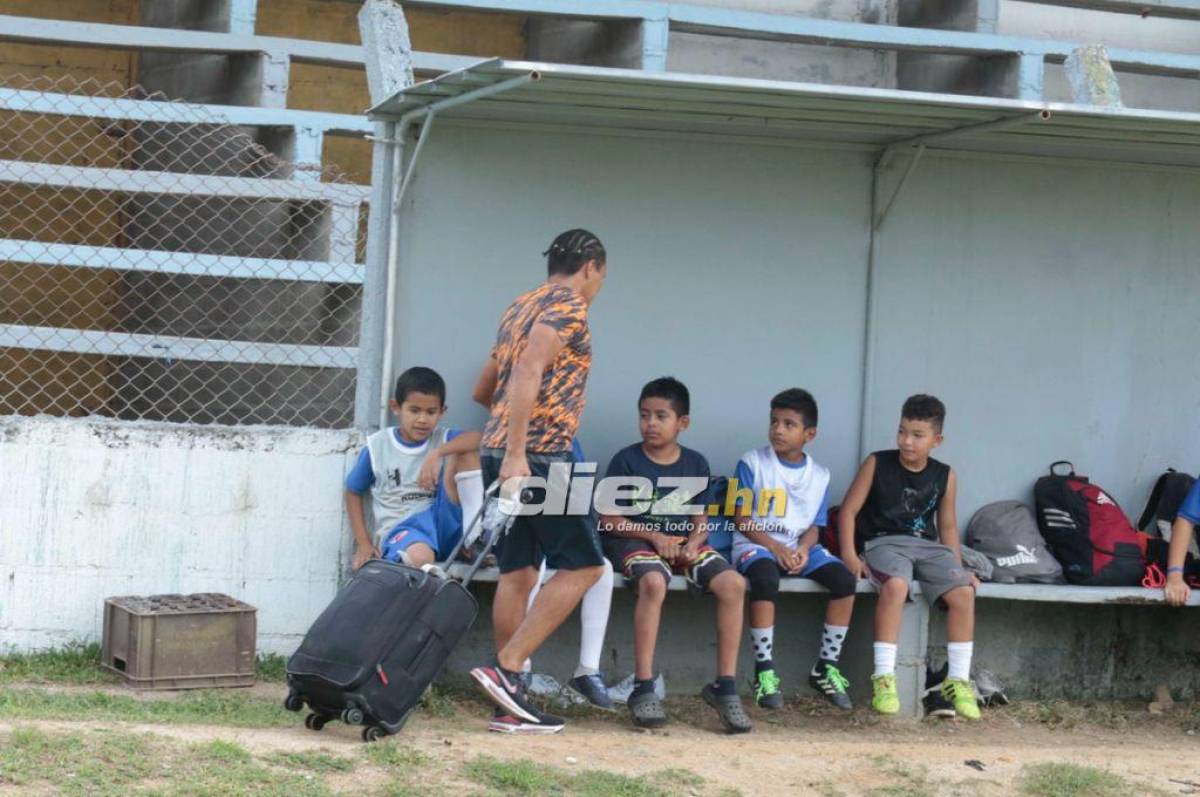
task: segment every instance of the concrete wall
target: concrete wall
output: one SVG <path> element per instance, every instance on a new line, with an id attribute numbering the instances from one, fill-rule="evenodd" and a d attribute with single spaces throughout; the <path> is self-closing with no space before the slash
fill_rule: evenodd
<path id="1" fill-rule="evenodd" d="M 1200 471 L 1200 374 L 1194 368 L 1194 343 L 1200 336 L 1196 251 L 1200 244 L 1200 188 L 1192 175 L 1159 170 L 1021 161 L 937 157 L 919 167 L 893 210 L 878 244 L 878 361 L 867 440 L 871 447 L 889 446 L 900 403 L 910 393 L 925 389 L 941 395 L 950 409 L 942 457 L 959 469 L 961 519 L 982 503 L 1005 498 L 1029 499 L 1032 480 L 1054 459 L 1069 459 L 1113 494 L 1130 515 L 1139 512 L 1155 476 L 1168 466 Z"/>
<path id="2" fill-rule="evenodd" d="M 0 563 L 0 649 L 33 649 L 61 645 L 75 639 L 99 640 L 104 597 L 156 593 L 224 592 L 258 607 L 259 650 L 289 653 L 335 592 L 350 540 L 341 505 L 341 480 L 360 444 L 357 433 L 258 427 L 236 429 L 39 418 L 0 418 Z"/>
<path id="3" fill-rule="evenodd" d="M 1169 684 L 1176 699 L 1191 699 L 1200 693 L 1200 669 L 1194 665 L 1200 650 L 1193 613 L 1161 607 L 1044 604 L 1001 600 L 979 601 L 974 670 L 987 669 L 998 677 L 1012 699 L 1149 699 L 1156 684 Z M 713 600 L 672 592 L 665 603 L 655 665 L 664 676 L 669 695 L 695 694 L 714 674 L 716 650 Z M 787 694 L 814 695 L 807 685 L 807 674 L 818 651 L 826 598 L 822 594 L 782 594 L 774 640 L 774 660 Z M 861 706 L 870 701 L 872 622 L 875 600 L 872 595 L 859 595 L 840 663 L 851 683 L 850 696 Z M 630 590 L 615 591 L 601 665 L 610 684 L 633 670 L 632 616 L 634 599 Z M 483 583 L 473 590 L 481 599 L 481 617 L 453 655 L 442 678 L 463 681 L 467 670 L 494 654 L 490 616 L 493 587 Z M 579 622 L 573 615 L 534 657 L 534 671 L 551 674 L 564 683 L 571 677 L 578 661 Z M 935 668 L 945 662 L 944 614 L 935 611 L 930 630 L 928 656 Z M 753 652 L 745 639 L 739 658 L 739 687 L 753 676 Z"/>
<path id="4" fill-rule="evenodd" d="M 863 154 L 775 147 L 724 146 L 676 141 L 467 128 L 446 122 L 427 146 L 408 198 L 402 236 L 396 338 L 396 368 L 425 363 L 440 370 L 449 383 L 450 420 L 477 428 L 484 413 L 470 404 L 469 389 L 493 342 L 497 321 L 511 299 L 545 279 L 543 251 L 557 232 L 581 225 L 594 230 L 608 247 L 611 277 L 593 308 L 594 364 L 580 436 L 586 452 L 604 463 L 617 448 L 637 439 L 636 398 L 645 381 L 669 373 L 683 380 L 692 391 L 692 426 L 683 441 L 708 455 L 715 471 L 730 473 L 743 451 L 765 443 L 769 397 L 784 388 L 800 384 L 813 390 L 821 405 L 821 430 L 813 454 L 832 468 L 837 492 L 848 484 L 856 460 L 865 284 L 867 160 Z"/>
<path id="5" fill-rule="evenodd" d="M 448 377 L 452 420 L 475 426 L 483 417 L 467 396 L 507 301 L 544 277 L 540 252 L 561 228 L 592 228 L 610 248 L 610 276 L 592 311 L 595 360 L 580 437 L 588 454 L 602 461 L 636 437 L 634 402 L 641 383 L 668 372 L 690 384 L 694 422 L 683 441 L 708 455 L 716 471 L 729 471 L 742 451 L 763 442 L 768 398 L 791 384 L 813 389 L 821 408 L 820 434 L 811 451 L 833 469 L 837 501 L 857 466 L 869 166 L 866 156 L 825 151 L 661 141 L 631 137 L 481 130 L 447 124 L 429 144 L 406 208 L 401 250 L 396 369 L 427 363 Z M 1135 513 L 1156 474 L 1168 466 L 1200 470 L 1200 374 L 1188 366 L 1200 331 L 1194 253 L 1200 246 L 1200 190 L 1191 176 L 1155 170 L 1015 159 L 974 160 L 927 155 L 894 208 L 879 241 L 877 359 L 866 440 L 869 450 L 890 446 L 900 404 L 911 392 L 933 391 L 948 403 L 947 443 L 938 453 L 959 470 L 961 525 L 984 502 L 1029 496 L 1033 481 L 1055 459 L 1070 458 Z"/>

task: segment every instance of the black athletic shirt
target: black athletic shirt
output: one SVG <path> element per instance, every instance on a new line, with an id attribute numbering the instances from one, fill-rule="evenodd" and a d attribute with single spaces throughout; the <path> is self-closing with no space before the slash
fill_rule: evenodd
<path id="1" fill-rule="evenodd" d="M 858 517 L 862 539 L 867 540 L 889 535 L 908 535 L 935 540 L 939 539 L 935 518 L 938 506 L 946 492 L 950 467 L 931 457 L 921 472 L 911 472 L 901 464 L 898 450 L 874 452 L 875 468 L 872 484 L 865 504 Z"/>

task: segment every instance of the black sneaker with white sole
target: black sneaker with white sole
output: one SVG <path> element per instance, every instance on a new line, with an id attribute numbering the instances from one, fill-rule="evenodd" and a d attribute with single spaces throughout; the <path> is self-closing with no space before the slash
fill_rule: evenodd
<path id="1" fill-rule="evenodd" d="M 538 735 L 553 734 L 561 731 L 565 727 L 564 719 L 548 714 L 542 714 L 539 722 L 530 722 L 510 715 L 497 707 L 487 729 L 493 732 L 520 735 Z"/>
<path id="2" fill-rule="evenodd" d="M 849 682 L 842 674 L 836 665 L 826 660 L 817 660 L 809 676 L 809 683 L 812 688 L 819 692 L 833 705 L 843 710 L 849 710 L 853 709 L 853 704 L 847 693 Z"/>
<path id="3" fill-rule="evenodd" d="M 520 720 L 533 723 L 541 723 L 543 714 L 529 701 L 525 685 L 520 673 L 507 671 L 497 664 L 473 668 L 469 673 L 484 694 L 490 699 L 506 714 Z"/>
<path id="4" fill-rule="evenodd" d="M 948 664 L 935 671 L 931 667 L 927 670 L 922 702 L 925 717 L 934 717 L 946 719 L 951 719 L 955 717 L 956 713 L 953 703 L 945 697 L 942 691 L 942 685 L 947 676 Z"/>

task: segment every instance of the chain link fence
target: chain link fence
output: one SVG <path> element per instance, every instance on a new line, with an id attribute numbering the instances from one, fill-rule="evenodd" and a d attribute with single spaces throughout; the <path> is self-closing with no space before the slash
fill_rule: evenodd
<path id="1" fill-rule="evenodd" d="M 367 187 L 349 184 L 328 169 L 304 168 L 274 156 L 255 140 L 256 129 L 230 125 L 202 106 L 173 102 L 133 89 L 67 80 L 4 78 L 0 83 L 0 414 L 100 415 L 118 418 L 230 424 L 262 423 L 342 428 L 352 422 L 367 206 Z"/>

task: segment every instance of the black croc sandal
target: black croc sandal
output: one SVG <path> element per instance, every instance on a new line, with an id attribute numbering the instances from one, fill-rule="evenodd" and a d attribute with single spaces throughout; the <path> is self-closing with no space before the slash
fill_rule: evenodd
<path id="1" fill-rule="evenodd" d="M 701 695 L 707 704 L 717 710 L 720 720 L 728 733 L 743 733 L 751 731 L 753 727 L 752 721 L 746 713 L 738 695 L 718 695 L 710 684 L 706 684 L 702 690 Z"/>
<path id="2" fill-rule="evenodd" d="M 660 700 L 652 690 L 639 695 L 629 697 L 627 703 L 634 725 L 643 728 L 653 728 L 660 727 L 667 723 L 667 716 Z"/>

